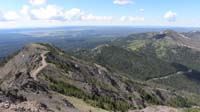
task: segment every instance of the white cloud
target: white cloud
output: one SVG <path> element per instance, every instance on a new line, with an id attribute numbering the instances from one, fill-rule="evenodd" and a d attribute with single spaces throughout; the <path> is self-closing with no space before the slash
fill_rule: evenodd
<path id="1" fill-rule="evenodd" d="M 164 14 L 164 18 L 170 22 L 172 22 L 176 21 L 176 16 L 177 16 L 176 12 L 169 11 Z"/>
<path id="2" fill-rule="evenodd" d="M 29 0 L 29 3 L 34 6 L 38 6 L 46 4 L 47 0 Z"/>
<path id="3" fill-rule="evenodd" d="M 0 13 L 0 27 L 20 27 L 29 26 L 27 27 L 36 26 L 38 27 L 43 26 L 41 27 L 50 26 L 56 26 L 75 25 L 107 25 L 126 24 L 143 24 L 144 18 L 145 17 L 137 16 L 122 16 L 102 15 L 98 15 L 91 13 L 85 11 L 78 8 L 73 8 L 68 10 L 64 10 L 64 8 L 54 5 L 48 4 L 50 5 L 45 5 L 41 7 L 35 7 L 27 5 L 22 6 L 20 10 L 17 12 L 13 11 L 9 11 L 4 13 Z"/>
<path id="4" fill-rule="evenodd" d="M 30 7 L 28 5 L 24 5 L 24 7 L 23 5 L 20 11 L 20 13 L 23 19 L 30 20 L 31 20 L 31 18 Z"/>
<path id="5" fill-rule="evenodd" d="M 3 21 L 4 19 L 3 14 L 0 10 L 0 21 Z"/>
<path id="6" fill-rule="evenodd" d="M 113 3 L 119 5 L 123 5 L 132 4 L 133 2 L 133 0 L 114 0 Z"/>
<path id="7" fill-rule="evenodd" d="M 128 16 L 121 16 L 120 21 L 126 21 L 127 17 Z"/>
<path id="8" fill-rule="evenodd" d="M 104 21 L 111 20 L 112 18 L 112 16 L 98 16 L 91 14 L 89 14 L 85 12 L 80 9 L 76 8 L 72 8 L 74 9 L 71 9 L 65 12 L 64 16 L 65 20 L 72 21 L 78 21 L 76 20 L 81 21 L 86 21 L 84 20 L 89 21 Z"/>
<path id="9" fill-rule="evenodd" d="M 64 19 L 69 21 L 76 20 L 81 20 L 81 17 L 85 15 L 85 12 L 81 11 L 82 10 L 77 8 L 73 8 L 69 10 L 64 13 Z"/>
<path id="10" fill-rule="evenodd" d="M 141 12 L 144 12 L 146 10 L 142 8 L 138 10 Z"/>
<path id="11" fill-rule="evenodd" d="M 139 22 L 144 21 L 144 17 L 136 16 L 121 16 L 120 21 L 125 22 L 138 22 L 141 21 Z"/>
<path id="12" fill-rule="evenodd" d="M 29 7 L 28 5 L 23 5 L 20 11 L 20 13 L 24 15 L 28 15 L 29 13 L 30 8 Z"/>
<path id="13" fill-rule="evenodd" d="M 82 20 L 95 21 L 109 21 L 113 19 L 113 17 L 111 16 L 96 16 L 92 14 L 90 14 L 82 16 Z"/>
<path id="14" fill-rule="evenodd" d="M 129 19 L 131 22 L 144 21 L 144 17 L 136 16 L 129 16 Z"/>
<path id="15" fill-rule="evenodd" d="M 41 20 L 51 20 L 68 21 L 107 21 L 112 19 L 112 16 L 98 16 L 85 12 L 78 8 L 73 8 L 69 10 L 66 11 L 64 10 L 60 7 L 53 5 L 49 5 L 45 7 L 45 8 L 33 9 L 29 11 L 28 7 L 23 7 L 21 11 L 22 13 L 27 15 L 31 15 L 32 19 Z M 31 14 L 28 14 L 29 13 Z"/>
<path id="16" fill-rule="evenodd" d="M 4 13 L 3 18 L 7 21 L 14 21 L 20 19 L 20 17 L 16 12 L 12 11 L 7 11 L 9 12 Z"/>
<path id="17" fill-rule="evenodd" d="M 64 13 L 62 8 L 54 5 L 48 5 L 44 8 L 36 9 L 32 9 L 30 12 L 32 16 L 33 19 L 48 20 L 52 20 L 63 19 L 63 17 Z"/>

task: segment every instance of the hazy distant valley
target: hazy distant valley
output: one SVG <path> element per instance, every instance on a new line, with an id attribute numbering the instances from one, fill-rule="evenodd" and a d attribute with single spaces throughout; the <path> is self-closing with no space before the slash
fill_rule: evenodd
<path id="1" fill-rule="evenodd" d="M 162 30 L 168 29 L 164 27 L 163 28 L 157 27 L 153 28 L 149 27 L 145 28 L 145 27 L 96 27 L 68 27 L 64 28 L 60 27 L 62 28 L 49 28 L 27 29 L 5 30 L 0 30 L 0 51 L 1 49 L 0 58 L 1 58 L 5 57 L 14 52 L 15 52 L 21 48 L 25 45 L 29 43 L 38 42 L 50 43 L 55 45 L 56 46 L 61 48 L 66 51 L 70 51 L 81 48 L 93 48 L 97 46 L 114 40 L 117 38 L 122 38 L 134 33 L 156 32 L 164 31 Z M 186 32 L 198 30 L 198 28 L 170 28 L 176 31 L 182 32 Z M 193 35 L 191 37 L 198 39 L 200 39 L 198 35 L 194 33 L 192 33 Z M 185 34 L 190 35 L 190 33 Z"/>

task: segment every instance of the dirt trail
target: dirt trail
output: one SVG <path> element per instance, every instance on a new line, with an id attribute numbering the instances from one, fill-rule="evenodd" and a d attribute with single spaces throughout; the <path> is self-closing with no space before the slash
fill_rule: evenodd
<path id="1" fill-rule="evenodd" d="M 165 79 L 167 79 L 171 77 L 173 77 L 178 74 L 171 74 L 173 75 L 169 75 L 157 78 L 153 78 L 148 80 L 148 82 L 153 81 Z"/>
<path id="2" fill-rule="evenodd" d="M 181 71 L 179 72 L 177 72 L 177 73 L 165 76 L 156 78 L 154 78 L 147 80 L 147 82 L 156 81 L 157 80 L 168 79 L 175 76 L 183 74 Z"/>
<path id="3" fill-rule="evenodd" d="M 32 71 L 31 73 L 31 77 L 35 78 L 33 79 L 36 80 L 37 80 L 37 76 L 40 71 L 44 69 L 47 65 L 47 63 L 45 59 L 46 59 L 46 56 L 45 55 L 49 52 L 46 51 L 41 54 L 42 60 L 42 65 L 38 68 L 37 69 Z"/>

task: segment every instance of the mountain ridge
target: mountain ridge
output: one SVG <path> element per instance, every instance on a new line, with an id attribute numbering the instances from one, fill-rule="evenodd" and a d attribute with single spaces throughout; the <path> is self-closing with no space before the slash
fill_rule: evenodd
<path id="1" fill-rule="evenodd" d="M 44 109 L 42 111 L 48 111 L 46 110 L 66 112 L 65 110 L 69 110 L 69 112 L 81 111 L 76 107 L 68 100 L 58 94 L 62 94 L 68 96 L 72 96 L 77 98 L 82 99 L 90 105 L 108 110 L 126 111 L 130 109 L 141 108 L 151 105 L 163 105 L 176 106 L 181 107 L 187 105 L 187 100 L 179 95 L 172 92 L 168 90 L 162 90 L 158 88 L 157 89 L 145 84 L 135 82 L 124 76 L 112 71 L 106 67 L 97 64 L 84 61 L 77 58 L 64 53 L 60 50 L 47 44 L 30 44 L 26 46 L 17 54 L 6 63 L 4 67 L 0 69 L 1 71 L 1 89 L 3 98 L 8 100 L 1 100 L 6 102 L 2 102 L 3 104 L 16 105 L 13 107 L 9 106 L 4 110 L 15 109 L 21 109 L 24 111 L 35 108 L 38 109 Z M 25 108 L 24 106 L 18 107 L 17 105 L 24 105 L 25 104 L 38 104 L 39 106 L 34 106 L 30 108 L 29 107 Z M 31 76 L 32 69 L 38 71 L 34 76 Z M 44 67 L 42 63 L 45 59 L 48 65 Z M 179 103 L 175 103 L 174 99 L 178 99 L 177 98 L 181 101 Z M 37 70 L 42 67 L 42 69 Z M 44 108 L 39 108 L 42 106 Z"/>

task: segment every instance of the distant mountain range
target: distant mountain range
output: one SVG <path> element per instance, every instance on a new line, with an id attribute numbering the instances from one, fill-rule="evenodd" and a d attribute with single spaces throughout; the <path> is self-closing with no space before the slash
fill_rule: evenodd
<path id="1" fill-rule="evenodd" d="M 152 108 L 155 112 L 159 112 L 164 109 L 168 112 L 191 112 L 195 110 L 199 111 L 200 101 L 200 43 L 197 32 L 181 33 L 170 30 L 159 32 L 155 32 L 132 34 L 124 38 L 118 38 L 111 41 L 99 44 L 94 48 L 80 48 L 69 53 L 66 53 L 62 50 L 49 44 L 37 43 L 28 44 L 14 54 L 6 58 L 0 65 L 0 111 L 17 112 L 32 112 L 36 111 L 43 112 L 91 112 L 118 111 L 122 112 L 126 111 L 137 112 L 143 111 L 151 112 Z"/>

